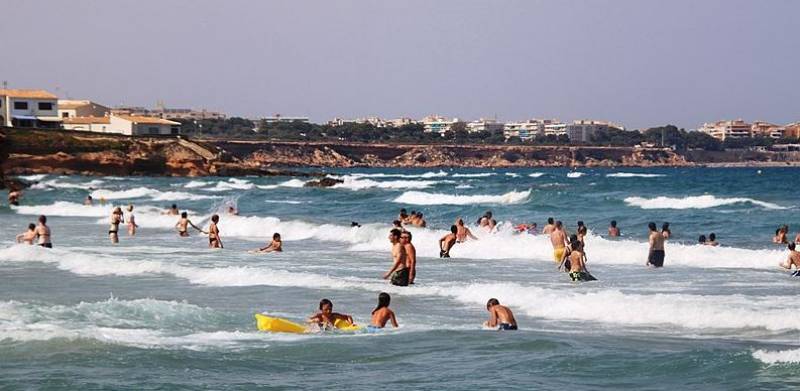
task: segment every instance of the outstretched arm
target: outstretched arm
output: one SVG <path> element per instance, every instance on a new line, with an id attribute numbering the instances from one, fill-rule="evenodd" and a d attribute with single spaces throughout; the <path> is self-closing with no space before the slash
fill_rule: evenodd
<path id="1" fill-rule="evenodd" d="M 398 323 L 395 316 L 394 312 L 391 312 L 390 315 L 390 319 L 393 326 L 394 327 L 396 328 L 399 327 Z"/>

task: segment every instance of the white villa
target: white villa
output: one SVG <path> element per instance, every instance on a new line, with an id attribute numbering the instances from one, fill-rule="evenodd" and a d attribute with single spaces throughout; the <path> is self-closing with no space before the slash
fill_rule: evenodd
<path id="1" fill-rule="evenodd" d="M 22 89 L 0 89 L 0 125 L 10 127 L 39 128 L 60 128 L 60 119 L 58 115 L 58 98 L 53 94 L 44 90 Z"/>

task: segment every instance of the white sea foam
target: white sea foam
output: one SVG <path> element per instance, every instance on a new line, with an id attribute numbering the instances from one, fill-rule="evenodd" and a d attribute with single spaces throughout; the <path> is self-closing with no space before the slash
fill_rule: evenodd
<path id="1" fill-rule="evenodd" d="M 333 186 L 333 188 L 355 190 L 359 190 L 371 188 L 390 189 L 424 189 L 434 185 L 438 182 L 434 181 L 424 180 L 403 180 L 377 181 L 369 179 L 365 179 L 348 175 L 340 178 L 345 182 Z"/>
<path id="2" fill-rule="evenodd" d="M 267 199 L 269 200 L 264 200 L 265 203 L 275 203 L 282 204 L 280 203 L 289 204 L 298 204 L 309 203 L 305 201 L 289 200 L 271 200 Z"/>
<path id="3" fill-rule="evenodd" d="M 642 178 L 646 178 L 663 177 L 666 175 L 660 174 L 655 174 L 637 173 L 633 173 L 622 172 L 618 173 L 607 174 L 606 177 L 619 178 L 635 178 L 637 177 Z"/>
<path id="4" fill-rule="evenodd" d="M 255 187 L 255 185 L 245 180 L 240 180 L 235 178 L 231 178 L 227 181 L 221 181 L 217 182 L 215 186 L 210 188 L 202 189 L 208 191 L 220 192 L 224 191 L 239 190 L 246 190 L 251 189 Z"/>
<path id="5" fill-rule="evenodd" d="M 534 178 L 538 178 L 546 174 L 542 172 L 535 172 L 530 174 L 527 176 Z"/>
<path id="6" fill-rule="evenodd" d="M 457 189 L 469 189 L 474 187 L 468 184 L 461 184 L 454 187 Z"/>
<path id="7" fill-rule="evenodd" d="M 97 217 L 110 215 L 111 211 L 114 206 L 109 204 L 105 206 L 97 205 L 88 206 L 76 203 L 59 201 L 52 204 L 46 205 L 34 205 L 12 206 L 12 210 L 19 214 L 28 215 L 63 216 L 90 217 Z"/>
<path id="8" fill-rule="evenodd" d="M 116 200 L 121 199 L 135 199 L 148 197 L 155 201 L 197 200 L 220 198 L 217 196 L 202 195 L 185 192 L 181 192 L 167 191 L 165 192 L 150 188 L 144 187 L 138 187 L 136 188 L 121 190 L 108 190 L 104 189 L 94 190 L 91 194 L 93 198 L 98 199 Z"/>
<path id="9" fill-rule="evenodd" d="M 292 179 L 273 185 L 257 185 L 258 188 L 267 190 L 271 189 L 275 189 L 283 187 L 290 188 L 303 188 L 306 182 L 298 179 Z"/>
<path id="10" fill-rule="evenodd" d="M 392 177 L 401 178 L 408 178 L 415 179 L 419 178 L 424 179 L 442 177 L 448 176 L 448 173 L 443 171 L 439 171 L 437 172 L 427 172 L 420 174 L 403 174 L 381 173 L 355 173 L 349 175 L 357 178 L 367 177 L 380 178 Z"/>
<path id="11" fill-rule="evenodd" d="M 519 177 L 519 175 L 515 173 L 505 173 L 505 175 L 513 178 Z"/>
<path id="12" fill-rule="evenodd" d="M 800 363 L 800 349 L 793 349 L 789 350 L 772 351 L 760 350 L 752 351 L 752 356 L 756 359 L 767 364 L 795 364 Z"/>
<path id="13" fill-rule="evenodd" d="M 568 179 L 569 178 L 579 178 L 583 176 L 585 174 L 582 172 L 571 172 L 567 174 Z"/>
<path id="14" fill-rule="evenodd" d="M 729 198 L 718 198 L 713 195 L 703 195 L 701 196 L 689 196 L 681 198 L 677 198 L 661 196 L 653 198 L 633 197 L 628 197 L 624 199 L 627 204 L 645 209 L 701 209 L 738 204 L 750 204 L 762 207 L 768 209 L 786 209 L 785 207 L 772 203 L 757 200 L 750 198 L 737 197 Z"/>
<path id="15" fill-rule="evenodd" d="M 531 189 L 524 191 L 513 191 L 499 195 L 457 195 L 437 193 L 428 193 L 416 191 L 411 191 L 405 192 L 392 201 L 396 203 L 418 205 L 457 205 L 480 204 L 518 204 L 527 202 L 531 194 Z"/>
<path id="16" fill-rule="evenodd" d="M 183 187 L 186 188 L 195 188 L 207 186 L 211 183 L 207 181 L 192 180 L 184 185 Z"/>
<path id="17" fill-rule="evenodd" d="M 470 174 L 453 174 L 452 177 L 457 178 L 478 178 L 494 176 L 497 174 L 495 173 L 474 173 Z"/>
<path id="18" fill-rule="evenodd" d="M 30 187 L 33 189 L 88 189 L 95 188 L 105 183 L 105 181 L 96 179 L 88 182 L 78 183 L 72 183 L 59 181 L 58 179 L 48 180 L 39 182 Z"/>
<path id="19" fill-rule="evenodd" d="M 44 174 L 36 174 L 32 175 L 22 175 L 17 178 L 22 179 L 28 181 L 40 181 L 46 177 L 48 175 Z"/>

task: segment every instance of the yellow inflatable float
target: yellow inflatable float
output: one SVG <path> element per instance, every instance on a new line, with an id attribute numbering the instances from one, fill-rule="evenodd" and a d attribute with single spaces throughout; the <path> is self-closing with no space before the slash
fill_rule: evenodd
<path id="1" fill-rule="evenodd" d="M 262 314 L 255 314 L 256 324 L 258 330 L 261 331 L 291 333 L 307 333 L 312 331 L 305 325 L 299 324 L 282 318 L 272 317 Z M 334 324 L 335 328 L 340 331 L 349 332 L 355 332 L 363 329 L 362 326 L 355 325 L 344 320 L 337 319 Z"/>

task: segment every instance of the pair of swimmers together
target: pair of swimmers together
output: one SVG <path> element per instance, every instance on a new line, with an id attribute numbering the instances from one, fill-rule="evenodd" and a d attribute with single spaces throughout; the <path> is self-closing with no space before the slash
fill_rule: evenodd
<path id="1" fill-rule="evenodd" d="M 224 248 L 223 244 L 220 237 L 220 232 L 218 227 L 219 217 L 217 214 L 212 215 L 210 224 L 207 232 L 192 223 L 188 218 L 188 213 L 183 211 L 180 215 L 180 220 L 176 223 L 175 227 L 178 231 L 179 236 L 184 237 L 189 237 L 188 228 L 191 227 L 204 234 L 208 234 L 209 244 L 209 248 Z"/>
<path id="2" fill-rule="evenodd" d="M 495 297 L 488 300 L 486 307 L 490 315 L 490 319 L 483 323 L 485 327 L 497 328 L 499 330 L 517 330 L 517 323 L 512 312 L 508 307 L 501 305 Z M 321 330 L 329 330 L 333 329 L 336 321 L 343 321 L 354 325 L 353 319 L 351 315 L 333 312 L 333 303 L 328 299 L 322 299 L 319 304 L 319 312 L 309 318 L 306 322 L 317 325 Z M 381 292 L 378 296 L 378 304 L 371 314 L 371 321 L 368 328 L 375 329 L 383 329 L 389 321 L 395 329 L 399 326 L 395 314 L 389 307 L 391 299 L 390 295 L 385 292 Z"/>
<path id="3" fill-rule="evenodd" d="M 36 240 L 38 246 L 52 249 L 51 234 L 50 228 L 46 224 L 47 220 L 46 216 L 42 215 L 38 219 L 38 226 L 32 223 L 28 225 L 28 230 L 25 232 L 16 236 L 17 243 L 24 243 L 33 245 Z"/>

